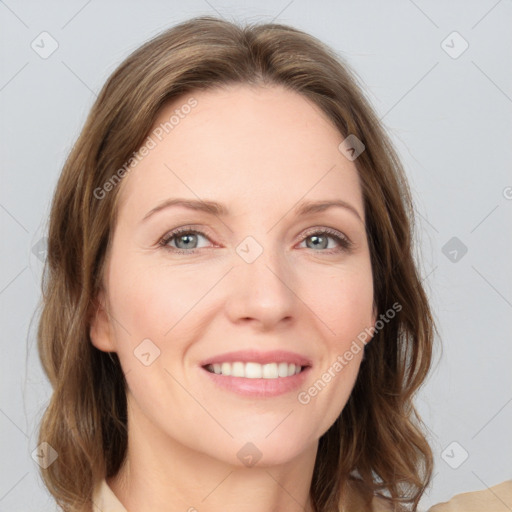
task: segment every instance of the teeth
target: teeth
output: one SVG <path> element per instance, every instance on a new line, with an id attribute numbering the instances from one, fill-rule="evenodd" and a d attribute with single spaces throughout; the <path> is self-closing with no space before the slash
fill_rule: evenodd
<path id="1" fill-rule="evenodd" d="M 273 379 L 281 377 L 289 377 L 299 373 L 302 369 L 301 366 L 286 362 L 265 364 L 263 365 L 253 362 L 242 363 L 244 362 L 235 362 L 233 363 L 225 362 L 207 365 L 207 370 L 216 374 L 230 376 L 249 378 L 256 378 Z"/>
<path id="2" fill-rule="evenodd" d="M 284 377 L 288 376 L 288 364 L 285 362 L 281 362 L 283 363 L 279 363 L 278 367 L 278 371 L 279 377 Z M 294 366 L 293 370 L 292 375 L 294 374 L 295 368 Z"/>
<path id="3" fill-rule="evenodd" d="M 242 368 L 243 375 L 239 375 L 248 378 L 262 378 L 263 368 L 262 370 L 262 365 L 256 363 L 252 363 L 251 362 L 244 364 L 246 365 L 241 364 Z"/>

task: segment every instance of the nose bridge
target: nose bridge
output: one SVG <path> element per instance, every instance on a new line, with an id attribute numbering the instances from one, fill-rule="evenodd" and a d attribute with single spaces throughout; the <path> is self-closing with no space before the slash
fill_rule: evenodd
<path id="1" fill-rule="evenodd" d="M 265 238 L 265 245 L 251 236 L 247 236 L 235 249 L 236 267 L 232 275 L 231 299 L 229 303 L 228 312 L 233 321 L 250 318 L 268 326 L 277 323 L 281 320 L 295 315 L 294 310 L 296 298 L 293 292 L 293 274 L 284 255 L 270 245 L 270 237 Z"/>

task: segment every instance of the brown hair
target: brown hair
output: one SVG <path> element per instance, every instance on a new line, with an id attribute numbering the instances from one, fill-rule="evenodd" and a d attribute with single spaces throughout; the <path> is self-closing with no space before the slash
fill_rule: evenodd
<path id="1" fill-rule="evenodd" d="M 127 419 L 124 375 L 117 356 L 97 350 L 90 341 L 89 330 L 116 219 L 119 186 L 99 200 L 96 193 L 141 146 L 163 104 L 193 90 L 219 87 L 226 84 L 279 85 L 302 94 L 322 109 L 344 137 L 353 134 L 364 143 L 366 149 L 355 161 L 362 187 L 374 283 L 374 301 L 377 313 L 385 313 L 395 302 L 403 306 L 394 319 L 375 334 L 365 353 L 354 389 L 339 418 L 320 439 L 310 493 L 316 512 L 337 511 L 350 481 L 357 481 L 358 492 L 369 506 L 374 495 L 384 496 L 395 510 L 415 508 L 432 475 L 432 455 L 412 399 L 430 369 L 435 325 L 413 256 L 413 206 L 402 166 L 385 132 L 352 73 L 333 52 L 316 39 L 296 29 L 274 23 L 241 27 L 212 17 L 200 17 L 171 28 L 139 48 L 122 63 L 105 84 L 64 167 L 54 195 L 50 217 L 48 254 L 43 281 L 43 307 L 38 330 L 38 345 L 41 361 L 54 390 L 40 427 L 39 442 L 48 442 L 58 453 L 58 458 L 41 474 L 47 487 L 64 511 L 89 510 L 95 484 L 118 473 L 127 449 Z"/>

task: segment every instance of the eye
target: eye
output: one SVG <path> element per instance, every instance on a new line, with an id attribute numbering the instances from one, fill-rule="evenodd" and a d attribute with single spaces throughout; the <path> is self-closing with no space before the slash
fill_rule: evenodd
<path id="1" fill-rule="evenodd" d="M 327 254 L 349 251 L 352 247 L 352 242 L 345 235 L 335 230 L 327 228 L 311 230 L 302 239 L 301 244 L 306 244 L 306 248 L 311 249 L 316 252 L 321 252 Z M 210 241 L 207 235 L 200 231 L 187 226 L 173 230 L 163 236 L 158 245 L 171 252 L 185 254 L 194 254 L 200 249 L 208 248 L 208 245 L 200 246 L 200 240 L 202 239 Z"/>
<path id="2" fill-rule="evenodd" d="M 166 249 L 175 252 L 180 252 L 195 253 L 195 250 L 204 247 L 199 247 L 199 239 L 202 238 L 209 240 L 207 236 L 200 231 L 186 227 L 176 229 L 168 233 L 159 241 L 159 245 L 163 246 Z M 176 244 L 173 247 L 172 243 Z"/>
<path id="3" fill-rule="evenodd" d="M 333 253 L 350 250 L 352 244 L 349 239 L 340 232 L 327 228 L 322 228 L 308 233 L 303 239 L 302 243 L 306 243 L 306 247 L 315 251 L 327 253 Z M 330 240 L 334 241 L 334 244 L 330 243 Z"/>

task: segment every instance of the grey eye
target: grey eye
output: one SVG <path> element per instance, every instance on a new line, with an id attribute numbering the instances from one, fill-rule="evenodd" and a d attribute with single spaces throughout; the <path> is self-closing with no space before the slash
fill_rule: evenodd
<path id="1" fill-rule="evenodd" d="M 306 238 L 306 245 L 308 248 L 317 249 L 326 249 L 328 246 L 328 239 L 332 237 L 326 236 L 311 235 Z M 308 242 L 311 241 L 311 243 Z"/>
<path id="2" fill-rule="evenodd" d="M 180 249 L 187 249 L 191 248 L 193 249 L 197 247 L 197 239 L 198 235 L 193 233 L 185 233 L 187 234 L 182 234 L 175 237 L 176 241 L 176 247 Z"/>

